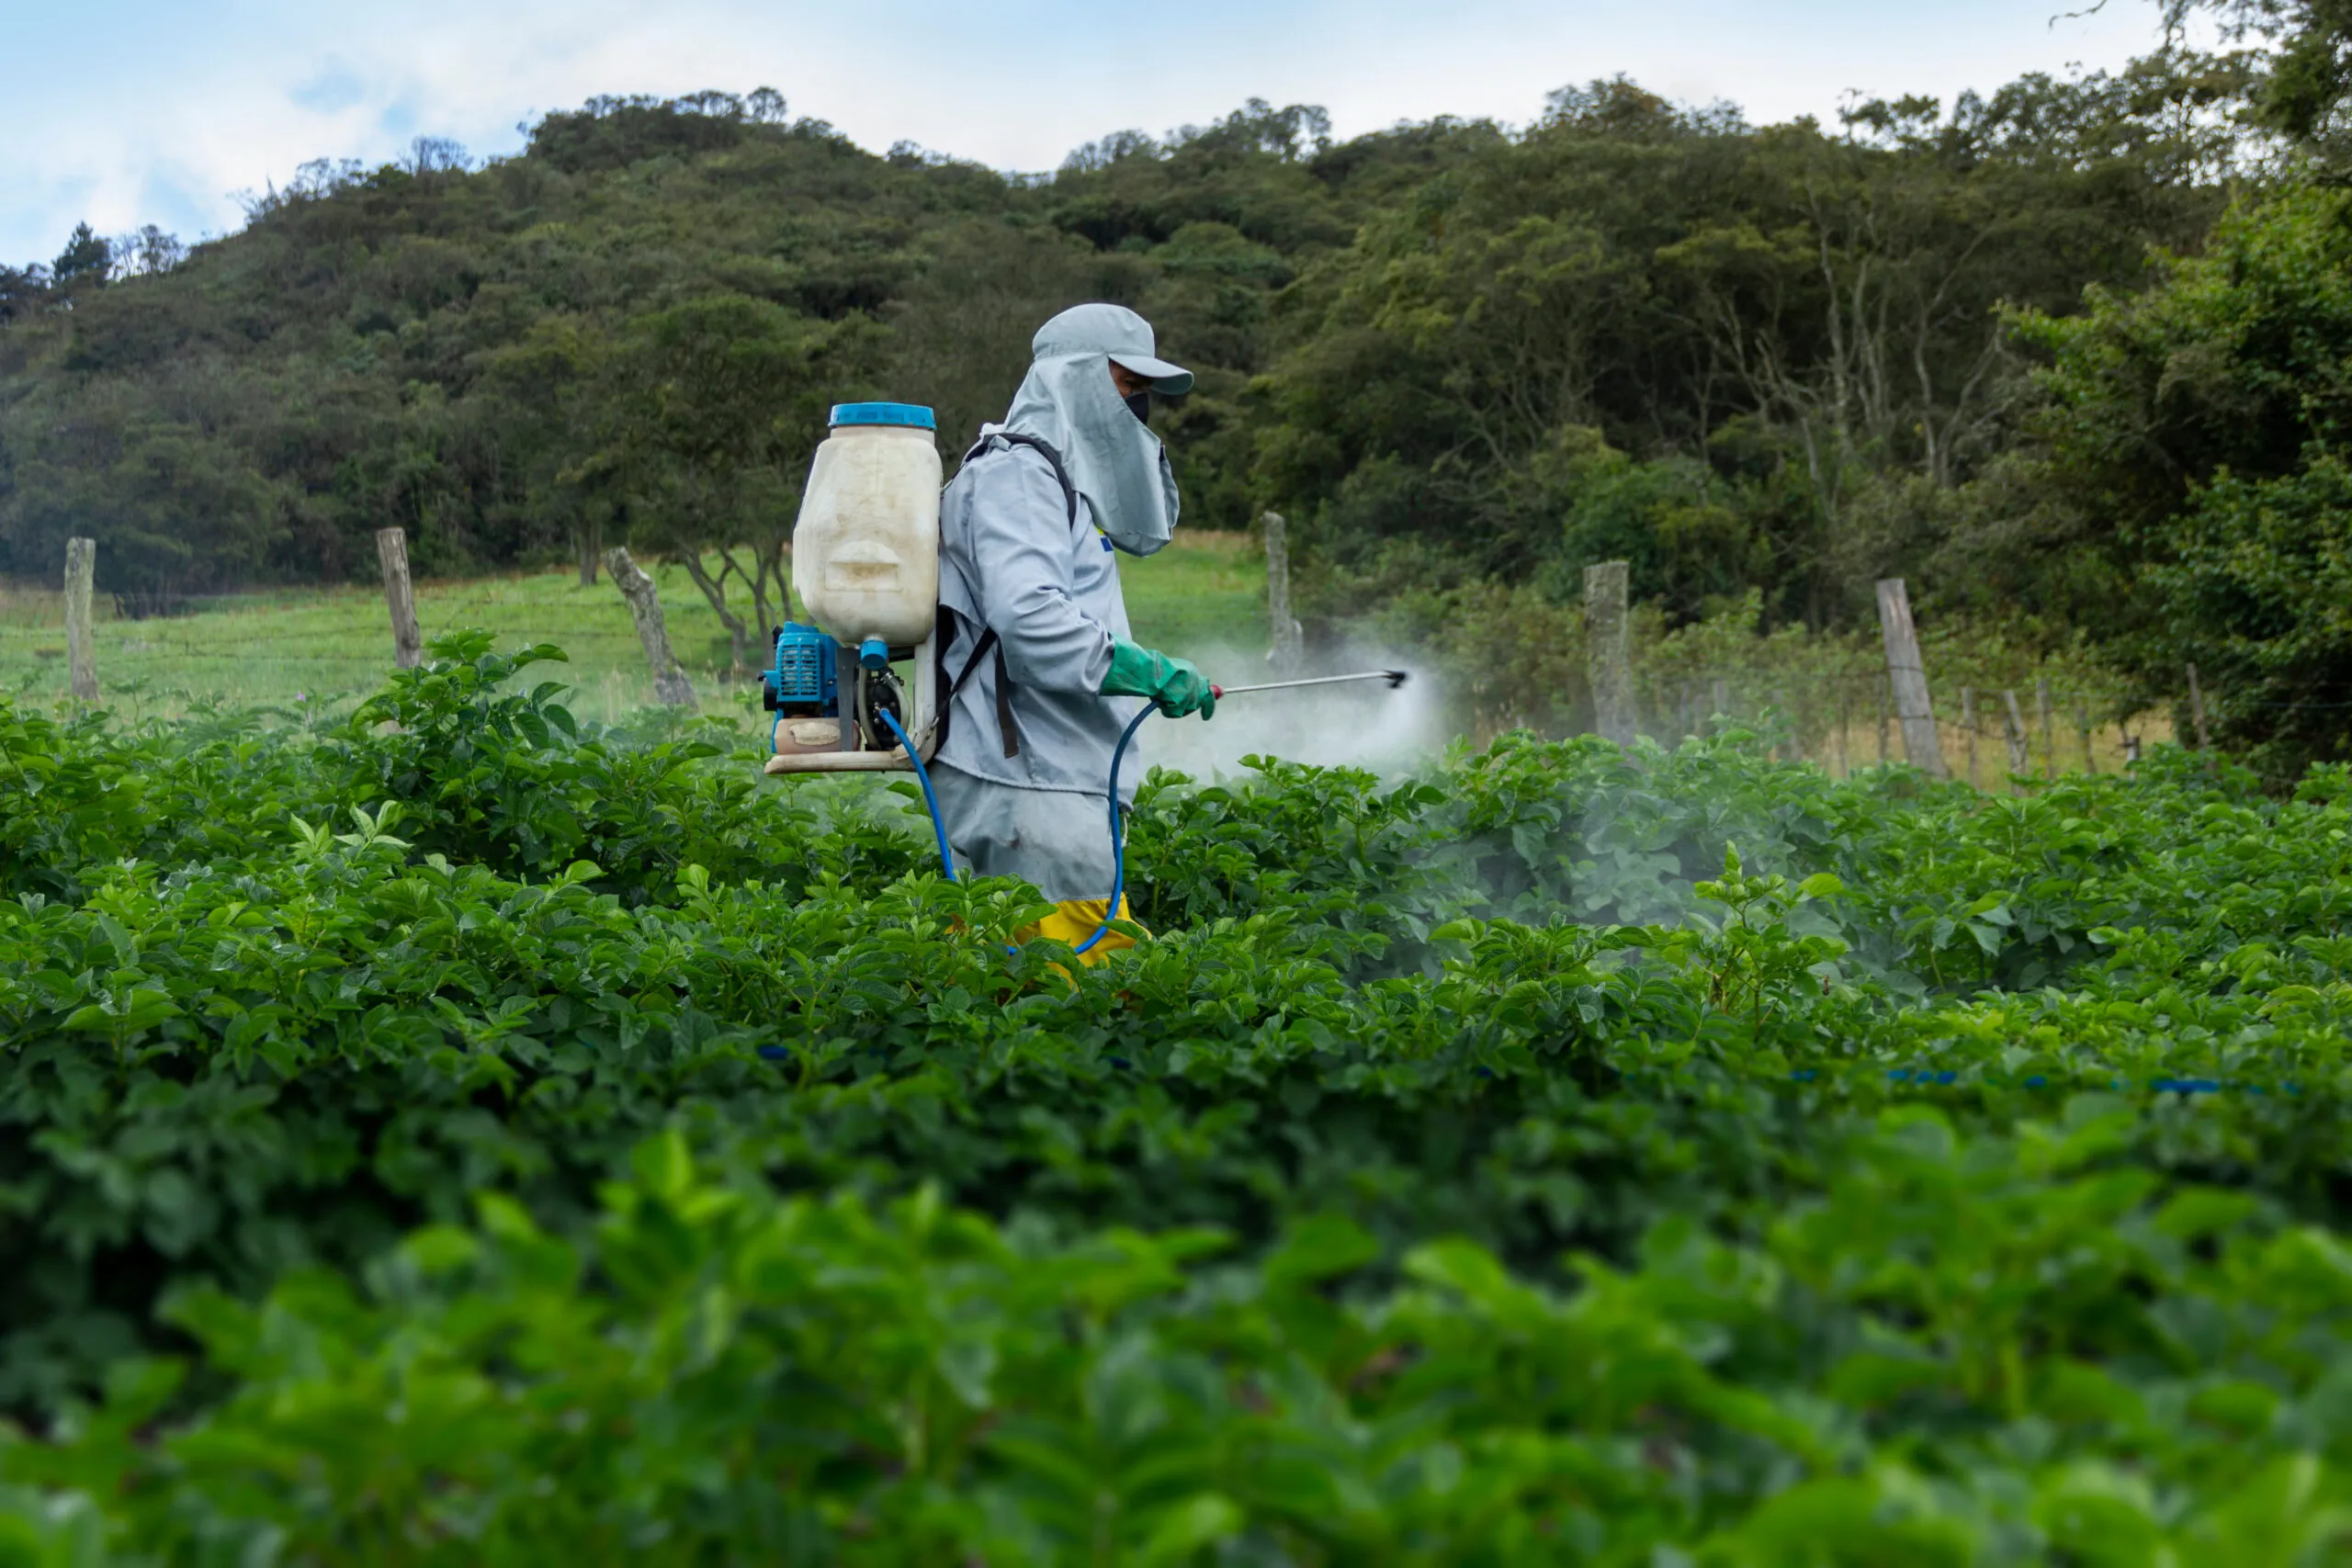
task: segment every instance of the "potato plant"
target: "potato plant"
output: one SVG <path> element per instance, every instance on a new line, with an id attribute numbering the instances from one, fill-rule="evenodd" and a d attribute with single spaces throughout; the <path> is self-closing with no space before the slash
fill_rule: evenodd
<path id="1" fill-rule="evenodd" d="M 345 719 L 232 714 L 145 726 L 0 706 L 0 1251 L 13 1265 L 0 1304 L 0 1564 L 950 1563 L 2303 1564 L 2352 1547 L 2352 1258 L 2340 1219 L 2352 966 L 2352 786 L 2318 769 L 2292 799 L 2178 753 L 1997 798 L 1889 768 L 1838 784 L 1732 734 L 1670 751 L 1514 735 L 1396 780 L 1271 760 L 1224 785 L 1152 775 L 1130 836 L 1136 909 L 1159 935 L 1095 969 L 1007 940 L 1040 906 L 1017 882 L 944 883 L 901 789 L 766 784 L 724 725 L 615 730 L 576 720 L 534 664 L 462 635 Z"/>

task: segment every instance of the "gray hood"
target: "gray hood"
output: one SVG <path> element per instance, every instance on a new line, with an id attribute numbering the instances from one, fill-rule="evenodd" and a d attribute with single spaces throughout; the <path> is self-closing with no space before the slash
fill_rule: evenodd
<path id="1" fill-rule="evenodd" d="M 1175 368 L 1150 357 L 1151 330 L 1136 313 L 1113 305 L 1087 305 L 1061 313 L 1040 329 L 1032 345 L 1036 358 L 1014 398 L 1002 428 L 1046 441 L 1060 457 L 1071 483 L 1089 503 L 1095 522 L 1114 546 L 1135 556 L 1149 556 L 1167 545 L 1179 518 L 1179 494 L 1163 442 L 1123 402 L 1110 376 L 1110 360 L 1142 359 L 1152 370 Z"/>

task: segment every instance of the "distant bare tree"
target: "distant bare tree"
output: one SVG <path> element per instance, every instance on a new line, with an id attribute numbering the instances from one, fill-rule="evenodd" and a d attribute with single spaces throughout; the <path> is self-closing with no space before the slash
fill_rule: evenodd
<path id="1" fill-rule="evenodd" d="M 164 274 L 173 270 L 186 259 L 187 248 L 177 237 L 151 223 L 110 242 L 114 279 Z"/>
<path id="2" fill-rule="evenodd" d="M 463 144 L 452 139 L 419 135 L 412 141 L 404 166 L 412 173 L 420 176 L 447 172 L 468 172 L 472 166 L 472 160 Z"/>

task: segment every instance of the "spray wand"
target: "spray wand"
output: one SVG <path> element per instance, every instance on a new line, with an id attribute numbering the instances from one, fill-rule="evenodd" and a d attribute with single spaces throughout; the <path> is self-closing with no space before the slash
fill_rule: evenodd
<path id="1" fill-rule="evenodd" d="M 1385 681 L 1391 691 L 1399 687 L 1408 679 L 1408 672 L 1402 670 L 1376 670 L 1346 674 L 1310 678 L 1227 687 L 1211 684 L 1212 694 L 1220 701 L 1229 694 L 1241 694 L 1379 680 Z"/>
<path id="2" fill-rule="evenodd" d="M 1108 784 L 1110 833 L 1116 870 L 1102 924 L 1072 952 L 1082 954 L 1098 943 L 1118 914 L 1124 892 L 1124 835 L 1119 806 L 1118 777 L 1125 750 L 1147 717 L 1163 709 L 1152 700 L 1134 716 L 1114 748 Z M 949 881 L 959 880 L 941 814 L 924 762 L 893 714 L 883 708 L 877 712 L 905 752 L 917 775 L 933 822 L 944 868 Z M 1376 680 L 1385 681 L 1391 691 L 1400 687 L 1408 678 L 1408 671 L 1379 670 L 1347 674 L 1227 687 L 1210 687 L 1216 700 L 1234 695 Z"/>

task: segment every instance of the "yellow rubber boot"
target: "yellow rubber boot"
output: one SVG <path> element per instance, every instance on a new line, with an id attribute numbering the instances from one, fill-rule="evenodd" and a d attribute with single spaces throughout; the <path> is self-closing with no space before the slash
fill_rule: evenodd
<path id="1" fill-rule="evenodd" d="M 1025 942 L 1041 937 L 1058 941 L 1075 948 L 1102 927 L 1108 901 L 1102 898 L 1058 901 L 1055 912 L 1034 925 L 1019 929 L 1012 934 L 1016 942 Z M 1101 961 L 1112 952 L 1135 946 L 1134 939 L 1115 930 L 1105 931 L 1098 942 L 1079 956 L 1081 964 L 1091 965 Z M 1131 919 L 1126 899 L 1122 896 L 1119 907 L 1119 919 Z"/>

